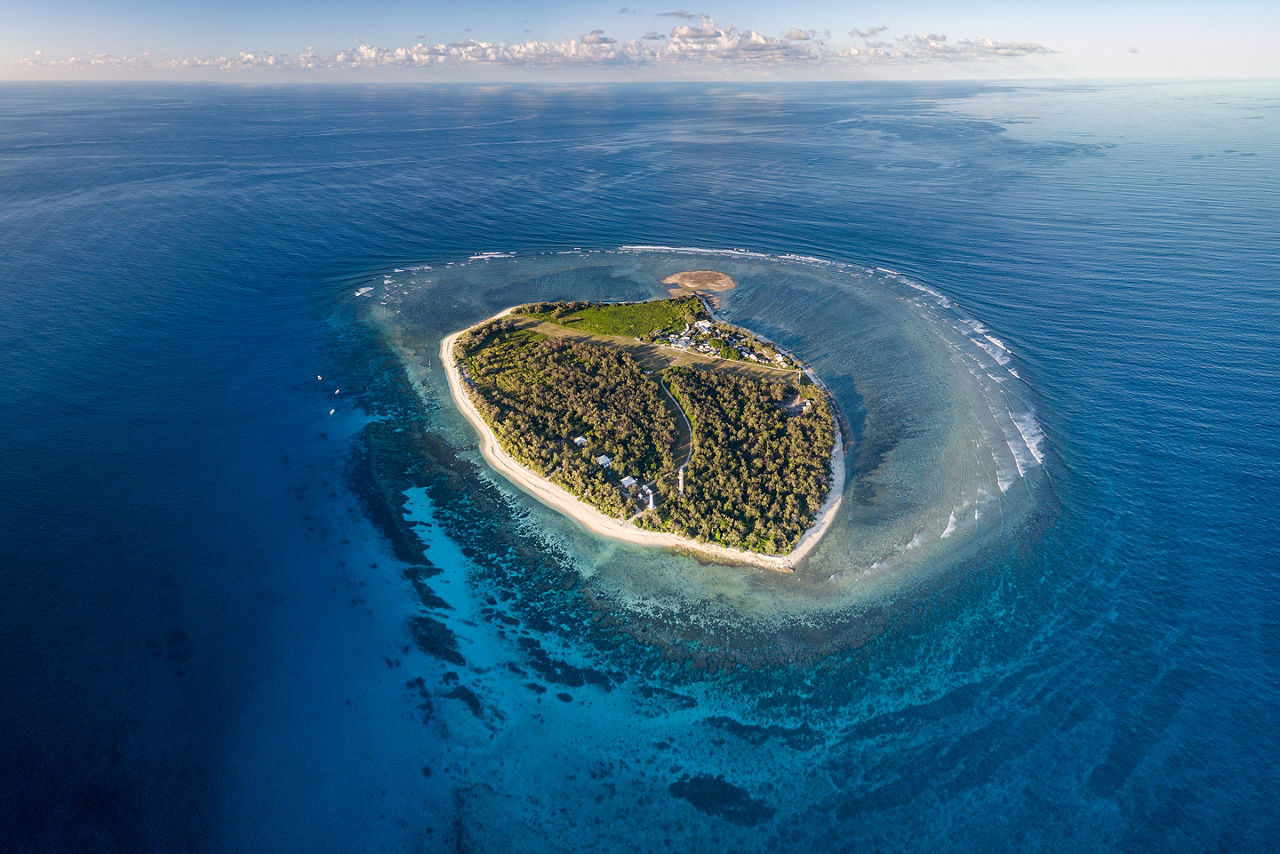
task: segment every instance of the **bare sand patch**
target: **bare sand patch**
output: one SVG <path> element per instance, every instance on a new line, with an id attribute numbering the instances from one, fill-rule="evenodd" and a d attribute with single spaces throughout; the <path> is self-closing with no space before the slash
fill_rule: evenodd
<path id="1" fill-rule="evenodd" d="M 698 293 L 710 294 L 728 291 L 737 287 L 737 283 L 729 276 L 722 272 L 707 270 L 699 270 L 676 273 L 662 280 L 662 284 L 673 285 L 669 290 L 671 297 L 679 297 Z"/>

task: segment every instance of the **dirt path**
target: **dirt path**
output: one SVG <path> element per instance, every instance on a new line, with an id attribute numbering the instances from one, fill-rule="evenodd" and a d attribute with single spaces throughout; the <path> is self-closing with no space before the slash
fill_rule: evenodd
<path id="1" fill-rule="evenodd" d="M 676 456 L 678 457 L 682 445 L 687 448 L 684 461 L 677 469 L 678 490 L 681 495 L 684 491 L 684 471 L 691 462 L 694 449 L 693 442 L 693 433 L 691 423 L 678 401 L 666 386 L 659 376 L 657 383 L 670 402 L 675 411 L 683 422 L 683 431 L 677 422 L 678 440 L 676 450 Z"/>

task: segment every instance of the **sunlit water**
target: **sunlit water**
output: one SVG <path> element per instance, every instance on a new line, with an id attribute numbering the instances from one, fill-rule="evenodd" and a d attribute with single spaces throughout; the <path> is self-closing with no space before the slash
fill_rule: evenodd
<path id="1" fill-rule="evenodd" d="M 1280 287 L 1280 91 L 1264 82 L 1071 85 L 900 84 L 727 87 L 279 88 L 7 85 L 0 88 L 0 597 L 0 824 L 10 847 L 44 850 L 882 850 L 1275 849 L 1280 837 L 1273 801 L 1280 705 L 1276 530 L 1280 530 Z M 829 382 L 854 429 L 846 498 L 833 528 L 794 577 L 714 565 L 595 538 L 489 473 L 440 383 L 437 338 L 515 302 L 552 297 L 649 298 L 669 271 L 722 268 L 742 284 L 724 299 L 727 317 L 794 348 Z M 406 574 L 360 496 L 361 430 L 372 420 L 445 439 L 405 497 L 427 568 Z M 404 386 L 383 336 L 407 353 L 419 387 Z"/>

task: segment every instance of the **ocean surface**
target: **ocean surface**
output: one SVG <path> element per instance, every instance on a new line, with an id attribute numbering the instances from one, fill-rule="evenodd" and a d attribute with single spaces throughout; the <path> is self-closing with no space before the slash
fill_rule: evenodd
<path id="1" fill-rule="evenodd" d="M 1280 546 L 1280 83 L 1214 81 L 1149 83 L 347 87 L 0 84 L 0 812 L 5 849 L 55 851 L 1274 850 L 1280 846 Z M 706 267 L 735 276 L 724 314 L 796 351 L 827 380 L 853 428 L 847 495 L 830 533 L 791 577 L 597 540 L 489 472 L 440 381 L 439 337 L 514 303 L 541 298 L 647 299 L 669 272 Z"/>

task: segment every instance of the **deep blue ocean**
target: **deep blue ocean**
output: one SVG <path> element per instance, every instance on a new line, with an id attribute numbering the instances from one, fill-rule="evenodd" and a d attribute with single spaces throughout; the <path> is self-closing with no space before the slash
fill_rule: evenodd
<path id="1" fill-rule="evenodd" d="M 1280 83 L 1218 81 L 1145 83 L 343 87 L 0 84 L 0 848 L 43 851 L 1274 850 L 1280 847 L 1280 237 Z M 642 299 L 649 274 L 682 256 L 632 247 L 692 247 L 698 268 L 722 258 L 747 285 L 726 304 L 831 374 L 865 451 L 875 435 L 902 441 L 877 456 L 907 467 L 912 439 L 1007 414 L 968 409 L 930 364 L 900 354 L 948 351 L 940 314 L 874 324 L 819 261 L 861 272 L 867 288 L 965 320 L 1014 378 L 986 375 L 1036 424 L 1034 488 L 955 504 L 1000 520 L 987 539 L 951 531 L 867 604 L 773 635 L 760 615 L 731 612 L 793 594 L 782 581 L 615 548 L 579 532 L 491 477 L 430 377 L 411 395 L 391 345 L 429 360 L 437 335 L 518 301 L 585 288 Z M 360 484 L 366 424 L 415 424 L 445 442 L 434 480 L 406 494 L 429 569 L 409 576 Z M 902 518 L 941 496 L 948 476 L 931 470 L 854 494 L 845 510 L 873 542 L 875 495 L 899 495 Z M 386 318 L 412 314 L 422 339 L 388 343 L 369 318 L 375 304 Z M 833 571 L 829 580 L 853 597 L 861 581 Z"/>

